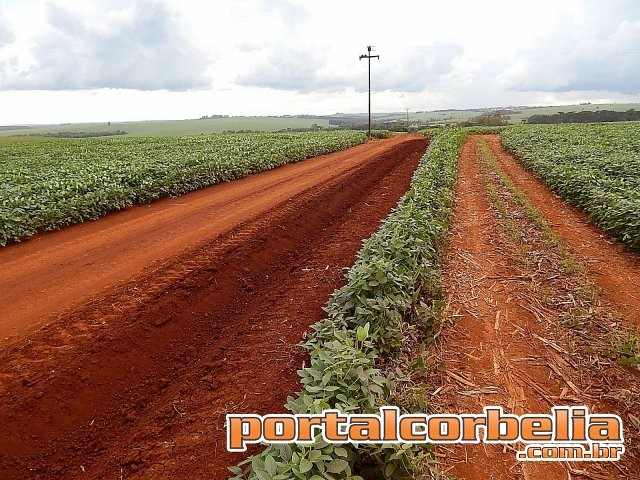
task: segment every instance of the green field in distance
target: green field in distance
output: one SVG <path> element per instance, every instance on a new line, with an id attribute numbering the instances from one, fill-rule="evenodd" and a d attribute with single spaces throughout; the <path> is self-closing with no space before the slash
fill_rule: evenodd
<path id="1" fill-rule="evenodd" d="M 330 119 L 366 123 L 367 113 L 355 113 L 313 117 L 309 115 L 287 116 L 248 117 L 244 116 L 183 120 L 163 120 L 120 122 L 81 123 L 46 125 L 0 126 L 0 137 L 13 136 L 52 134 L 60 132 L 114 132 L 118 130 L 125 131 L 130 136 L 158 136 L 195 135 L 247 130 L 271 132 L 289 129 L 308 129 L 314 127 L 331 128 Z M 457 123 L 466 121 L 483 113 L 504 110 L 509 117 L 509 123 L 517 124 L 532 115 L 550 115 L 560 112 L 573 112 L 602 110 L 625 111 L 632 109 L 640 110 L 640 104 L 583 104 L 579 105 L 534 107 L 521 106 L 511 107 L 494 107 L 460 110 L 455 109 L 431 111 L 421 111 L 417 109 L 409 109 L 409 119 L 412 126 L 421 126 Z M 373 122 L 405 122 L 407 117 L 406 111 L 398 112 L 372 113 Z"/>

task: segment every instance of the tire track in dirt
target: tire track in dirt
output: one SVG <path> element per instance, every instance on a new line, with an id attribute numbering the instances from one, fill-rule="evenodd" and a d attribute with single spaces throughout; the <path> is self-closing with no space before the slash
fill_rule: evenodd
<path id="1" fill-rule="evenodd" d="M 619 243 L 610 241 L 602 229 L 594 225 L 583 211 L 568 204 L 504 150 L 497 135 L 488 135 L 487 140 L 493 153 L 499 160 L 502 168 L 509 176 L 517 187 L 521 189 L 550 223 L 553 231 L 562 238 L 571 251 L 586 261 L 590 277 L 599 287 L 604 298 L 613 303 L 625 316 L 628 323 L 640 328 L 640 255 L 631 252 Z"/>
<path id="2" fill-rule="evenodd" d="M 410 179 L 426 146 L 425 138 L 406 135 L 359 161 L 359 166 L 294 196 L 193 251 L 149 270 L 82 308 L 72 310 L 23 341 L 0 349 L 3 434 L 0 438 L 0 478 L 150 478 L 226 478 L 228 465 L 238 462 L 244 456 L 225 452 L 224 415 L 229 412 L 281 413 L 287 396 L 299 389 L 296 372 L 306 357 L 296 346 L 311 323 L 323 317 L 322 307 L 333 289 L 343 284 L 343 269 L 352 263 L 363 238 L 371 234 L 409 186 Z"/>
<path id="3" fill-rule="evenodd" d="M 538 232 L 528 224 L 523 213 L 508 203 L 508 194 L 500 190 L 498 181 L 483 163 L 478 153 L 479 136 L 471 136 L 462 148 L 449 251 L 443 266 L 444 283 L 448 298 L 447 318 L 451 324 L 444 327 L 433 355 L 444 367 L 444 373 L 435 375 L 432 382 L 435 404 L 448 413 L 479 413 L 486 405 L 500 405 L 509 413 L 549 413 L 553 405 L 588 405 L 591 412 L 621 414 L 629 433 L 640 426 L 635 424 L 640 409 L 637 401 L 640 388 L 637 375 L 591 351 L 593 344 L 580 337 L 591 334 L 590 330 L 575 332 L 559 325 L 562 312 L 552 309 L 551 300 L 541 298 L 541 292 L 558 290 L 563 295 L 571 295 L 562 282 L 562 270 L 547 253 Z M 518 462 L 511 446 L 485 444 L 438 447 L 445 459 L 444 471 L 452 471 L 461 479 L 500 479 L 579 478 L 581 473 L 597 478 L 627 478 L 640 464 L 636 435 L 629 443 L 624 465 L 592 465 L 543 462 Z M 500 220 L 499 203 L 505 201 L 507 219 Z M 509 231 L 510 222 L 514 222 L 516 231 Z"/>
<path id="4" fill-rule="evenodd" d="M 516 298 L 511 296 L 520 274 L 511 264 L 497 238 L 499 226 L 487 199 L 476 153 L 476 142 L 470 140 L 464 144 L 461 155 L 449 254 L 443 266 L 445 289 L 448 293 L 448 302 L 456 319 L 452 329 L 443 331 L 441 359 L 446 366 L 449 378 L 442 396 L 450 399 L 451 413 L 479 413 L 485 405 L 502 405 L 510 413 L 522 414 L 526 411 L 546 412 L 550 407 L 543 399 L 529 394 L 530 388 L 522 379 L 514 376 L 516 360 L 533 355 L 514 326 L 527 330 L 533 314 L 518 305 Z M 508 472 L 515 470 L 516 474 L 512 478 L 526 478 L 512 451 L 505 451 L 503 445 L 457 446 L 448 460 L 455 465 L 455 473 L 462 479 L 487 479 L 508 478 Z M 561 478 L 565 476 L 563 469 L 557 465 L 549 467 L 534 465 L 537 478 Z M 546 376 L 542 368 L 535 366 L 528 376 L 538 379 Z M 458 394 L 473 391 L 488 392 L 464 396 Z M 541 352 L 535 352 L 535 357 L 539 357 Z M 510 335 L 506 342 L 505 333 Z"/>
<path id="5" fill-rule="evenodd" d="M 212 238 L 227 233 L 238 225 L 252 220 L 292 197 L 323 182 L 334 181 L 405 141 L 401 136 L 383 140 L 377 140 L 339 152 L 310 159 L 189 193 L 179 197 L 162 199 L 147 205 L 140 205 L 107 215 L 98 221 L 74 225 L 55 232 L 40 234 L 25 242 L 0 248 L 0 263 L 3 273 L 0 280 L 0 346 L 7 337 L 20 335 L 38 327 L 68 308 L 77 306 L 114 285 L 187 251 Z"/>

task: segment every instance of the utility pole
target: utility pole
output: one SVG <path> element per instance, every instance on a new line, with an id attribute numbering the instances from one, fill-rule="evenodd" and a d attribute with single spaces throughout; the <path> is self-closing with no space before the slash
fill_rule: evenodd
<path id="1" fill-rule="evenodd" d="M 407 132 L 409 132 L 409 108 L 407 108 L 406 111 L 406 118 Z"/>
<path id="2" fill-rule="evenodd" d="M 368 59 L 368 135 L 371 139 L 371 58 L 380 58 L 379 55 L 371 55 L 372 46 L 367 46 L 368 54 L 366 55 L 360 55 L 359 59 L 361 60 L 364 58 Z"/>

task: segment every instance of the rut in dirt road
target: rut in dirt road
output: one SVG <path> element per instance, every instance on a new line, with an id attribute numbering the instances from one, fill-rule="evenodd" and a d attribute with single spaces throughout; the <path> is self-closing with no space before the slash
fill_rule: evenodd
<path id="1" fill-rule="evenodd" d="M 0 280 L 0 345 L 7 342 L 6 337 L 17 337 L 37 328 L 66 309 L 76 307 L 120 282 L 124 282 L 198 246 L 264 214 L 296 195 L 320 184 L 343 178 L 375 158 L 401 146 L 408 138 L 399 136 L 388 139 L 377 140 L 342 151 L 310 159 L 193 192 L 178 197 L 162 199 L 147 205 L 140 205 L 110 214 L 96 221 L 74 225 L 58 231 L 40 234 L 27 241 L 0 248 L 0 263 L 3 273 Z"/>
<path id="2" fill-rule="evenodd" d="M 616 304 L 617 309 L 624 314 L 624 321 L 628 324 L 640 328 L 640 254 L 630 252 L 620 243 L 610 241 L 605 233 L 590 221 L 585 212 L 568 204 L 560 197 L 554 193 L 503 149 L 498 135 L 487 135 L 486 141 L 493 155 L 499 160 L 501 168 L 506 172 L 514 184 L 525 193 L 532 203 L 548 221 L 553 232 L 562 238 L 568 248 L 586 262 L 587 274 L 592 281 L 597 283 L 603 298 Z"/>
<path id="3" fill-rule="evenodd" d="M 25 479 L 84 478 L 214 479 L 227 478 L 227 467 L 245 456 L 226 452 L 224 421 L 228 412 L 281 413 L 287 397 L 299 389 L 297 371 L 305 357 L 296 346 L 310 325 L 324 316 L 321 309 L 332 290 L 344 284 L 343 269 L 352 263 L 363 239 L 372 234 L 409 186 L 411 177 L 428 143 L 423 137 L 405 136 L 386 144 L 376 142 L 371 153 L 338 174 L 325 176 L 321 183 L 308 174 L 307 181 L 316 183 L 197 248 L 160 265 L 81 308 L 75 308 L 21 342 L 3 347 L 0 351 L 3 434 L 0 438 L 0 478 Z"/>
<path id="4" fill-rule="evenodd" d="M 516 460 L 514 447 L 501 445 L 454 445 L 437 449 L 445 458 L 442 470 L 456 474 L 460 479 L 515 479 L 564 478 L 628 479 L 640 469 L 640 371 L 617 364 L 613 347 L 618 334 L 625 334 L 625 323 L 619 312 L 626 306 L 626 296 L 600 295 L 599 285 L 592 280 L 587 261 L 571 252 L 544 219 L 513 184 L 494 153 L 496 147 L 481 136 L 471 136 L 464 146 L 461 155 L 450 246 L 443 268 L 448 305 L 444 329 L 431 355 L 443 365 L 443 372 L 430 377 L 434 408 L 447 413 L 480 413 L 485 405 L 500 405 L 509 413 L 550 413 L 552 406 L 588 406 L 591 413 L 615 413 L 621 416 L 625 427 L 626 452 L 620 462 L 521 462 Z"/>

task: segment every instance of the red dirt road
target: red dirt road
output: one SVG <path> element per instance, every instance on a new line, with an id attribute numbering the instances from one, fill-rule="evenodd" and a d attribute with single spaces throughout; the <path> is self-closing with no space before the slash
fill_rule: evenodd
<path id="1" fill-rule="evenodd" d="M 55 232 L 40 235 L 22 244 L 16 244 L 0 249 L 0 264 L 3 274 L 0 280 L 0 339 L 25 332 L 40 325 L 67 308 L 84 302 L 108 287 L 131 278 L 142 271 L 179 254 L 264 214 L 297 194 L 319 184 L 336 180 L 369 162 L 375 157 L 406 141 L 406 137 L 397 137 L 382 141 L 376 141 L 340 152 L 311 159 L 231 182 L 217 185 L 176 198 L 170 198 L 112 214 L 96 222 L 87 222 Z"/>
<path id="2" fill-rule="evenodd" d="M 0 355 L 0 414 L 3 420 L 0 438 L 0 478 L 23 479 L 83 478 L 226 479 L 226 467 L 244 458 L 225 451 L 224 415 L 229 412 L 282 413 L 285 399 L 299 388 L 296 372 L 306 357 L 296 346 L 310 325 L 324 316 L 321 309 L 332 290 L 343 283 L 343 269 L 352 263 L 363 239 L 372 233 L 409 186 L 410 179 L 427 145 L 424 137 L 401 136 L 309 160 L 174 199 L 168 199 L 57 232 L 0 251 L 3 278 L 0 287 L 2 317 Z"/>
<path id="3" fill-rule="evenodd" d="M 589 275 L 601 290 L 603 298 L 615 304 L 625 316 L 625 320 L 628 324 L 640 328 L 640 255 L 628 251 L 622 244 L 610 241 L 602 230 L 591 222 L 585 212 L 567 203 L 527 170 L 504 150 L 497 135 L 490 135 L 486 137 L 491 150 L 516 186 L 522 190 L 550 223 L 553 231 L 565 241 L 570 250 L 583 259 L 588 266 Z"/>
<path id="4" fill-rule="evenodd" d="M 566 204 L 526 171 L 500 147 L 498 137 L 471 135 L 462 148 L 449 248 L 443 264 L 444 289 L 447 293 L 446 320 L 438 341 L 433 347 L 432 360 L 435 365 L 429 390 L 436 413 L 478 413 L 487 405 L 499 405 L 508 413 L 521 415 L 545 413 L 555 406 L 587 406 L 591 412 L 619 415 L 623 422 L 626 450 L 619 462 L 525 462 L 517 460 L 515 454 L 522 444 L 504 445 L 493 444 L 445 445 L 438 447 L 444 470 L 463 480 L 490 479 L 530 480 L 547 479 L 573 479 L 624 480 L 637 477 L 640 466 L 640 375 L 637 369 L 621 365 L 607 353 L 621 313 L 620 322 L 637 325 L 639 307 L 633 302 L 638 289 L 634 286 L 639 274 L 637 256 L 605 241 L 603 233 L 586 222 L 586 216 Z M 503 173 L 551 223 L 550 228 L 570 253 L 572 264 L 585 267 L 571 269 L 560 249 L 532 219 L 498 174 Z"/>

